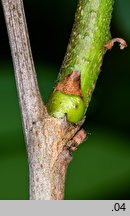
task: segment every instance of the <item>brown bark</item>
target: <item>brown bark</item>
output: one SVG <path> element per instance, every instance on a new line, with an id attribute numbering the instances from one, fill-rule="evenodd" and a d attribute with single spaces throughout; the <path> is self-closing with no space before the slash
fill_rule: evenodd
<path id="1" fill-rule="evenodd" d="M 26 143 L 28 156 L 29 170 L 30 195 L 30 199 L 36 200 L 40 200 L 63 199 L 64 189 L 64 184 L 66 171 L 69 163 L 71 159 L 70 151 L 75 150 L 78 145 L 82 142 L 86 135 L 84 131 L 78 132 L 80 128 L 83 122 L 76 125 L 69 124 L 66 120 L 66 118 L 62 119 L 57 119 L 49 115 L 48 114 L 45 106 L 42 101 L 39 91 L 31 51 L 25 17 L 22 0 L 2 0 L 3 9 L 7 27 L 11 50 L 14 67 L 17 88 L 20 106 L 22 115 L 23 127 Z M 77 136 L 75 135 L 78 131 Z"/>
<path id="2" fill-rule="evenodd" d="M 73 72 L 65 77 L 62 81 L 58 82 L 58 83 L 54 90 L 57 90 L 62 92 L 63 93 L 71 95 L 76 95 L 82 97 L 82 95 L 80 83 L 80 72 L 78 71 L 73 71 Z"/>

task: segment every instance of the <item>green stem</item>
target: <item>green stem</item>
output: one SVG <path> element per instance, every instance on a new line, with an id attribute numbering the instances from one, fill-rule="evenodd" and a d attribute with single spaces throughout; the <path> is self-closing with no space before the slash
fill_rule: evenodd
<path id="1" fill-rule="evenodd" d="M 113 2 L 113 0 L 79 0 L 75 17 L 75 20 L 67 50 L 58 78 L 59 81 L 63 80 L 67 75 L 72 73 L 72 71 L 80 71 L 80 86 L 82 94 L 82 97 L 68 94 L 63 92 L 57 91 L 54 90 L 50 98 L 48 105 L 48 109 L 49 113 L 58 118 L 62 118 L 66 113 L 69 122 L 76 123 L 83 118 L 89 104 L 91 97 L 93 91 L 100 71 L 100 65 L 101 67 L 103 57 L 105 53 L 105 50 L 103 46 L 110 38 L 110 24 Z"/>

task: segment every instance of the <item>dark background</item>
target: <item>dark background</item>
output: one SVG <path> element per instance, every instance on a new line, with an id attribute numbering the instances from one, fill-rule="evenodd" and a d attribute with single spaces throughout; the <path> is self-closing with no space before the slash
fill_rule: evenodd
<path id="1" fill-rule="evenodd" d="M 88 137 L 87 141 L 83 143 L 73 155 L 74 158 L 69 167 L 66 180 L 65 199 L 130 199 L 130 106 L 130 50 L 129 46 L 130 40 L 130 0 L 116 0 L 114 6 L 113 17 L 111 25 L 111 32 L 113 37 L 121 37 L 127 40 L 128 46 L 125 50 L 120 51 L 117 44 L 105 55 L 103 64 L 99 78 L 87 114 L 86 120 L 84 127 L 88 132 Z M 21 120 L 15 84 L 14 75 L 11 58 L 6 29 L 1 4 L 0 6 L 0 199 L 28 199 L 28 169 L 26 152 L 21 123 Z M 24 0 L 26 16 L 28 25 L 33 55 L 37 73 L 40 88 L 44 101 L 46 101 L 52 89 L 65 53 L 66 48 L 71 30 L 77 1 L 75 0 L 46 0 Z"/>

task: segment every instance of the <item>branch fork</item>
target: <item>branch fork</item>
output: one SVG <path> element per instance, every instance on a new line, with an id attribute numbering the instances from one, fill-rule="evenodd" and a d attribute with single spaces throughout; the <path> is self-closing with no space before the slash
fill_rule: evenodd
<path id="1" fill-rule="evenodd" d="M 119 41 L 121 49 L 127 46 L 124 40 L 117 38 L 109 41 L 109 27 L 112 8 L 112 0 L 95 0 L 89 1 L 83 0 L 79 0 L 78 6 L 75 18 L 75 23 L 73 27 L 72 35 L 68 46 L 66 55 L 61 68 L 61 72 L 59 76 L 59 82 L 56 86 L 50 99 L 49 108 L 50 106 L 50 113 L 47 109 L 42 100 L 39 90 L 31 51 L 25 16 L 24 12 L 23 1 L 21 0 L 1 0 L 7 27 L 11 50 L 14 67 L 15 75 L 20 107 L 22 115 L 23 125 L 27 151 L 28 155 L 29 171 L 30 197 L 31 200 L 56 200 L 63 199 L 64 195 L 64 190 L 65 176 L 68 165 L 72 158 L 71 152 L 76 150 L 79 145 L 86 139 L 86 132 L 82 129 L 80 129 L 84 121 L 85 110 L 86 111 L 98 76 L 104 53 L 104 49 L 111 49 L 115 41 Z M 108 41 L 104 46 L 105 41 Z"/>

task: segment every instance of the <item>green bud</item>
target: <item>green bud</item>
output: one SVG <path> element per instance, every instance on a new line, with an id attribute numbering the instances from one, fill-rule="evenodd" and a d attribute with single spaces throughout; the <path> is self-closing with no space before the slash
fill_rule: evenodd
<path id="1" fill-rule="evenodd" d="M 62 118 L 66 115 L 67 116 L 67 120 L 72 123 L 76 123 L 83 119 L 85 112 L 85 106 L 83 101 L 80 96 L 69 95 L 59 92 L 61 91 L 56 91 L 54 92 L 53 92 L 48 103 L 48 110 L 49 114 L 50 114 L 57 118 Z"/>

